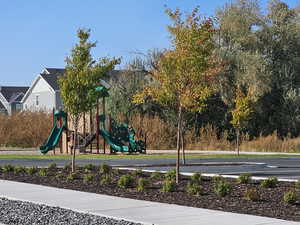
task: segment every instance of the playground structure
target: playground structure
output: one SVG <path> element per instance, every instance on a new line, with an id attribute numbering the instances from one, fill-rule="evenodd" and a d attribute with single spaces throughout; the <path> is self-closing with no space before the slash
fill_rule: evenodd
<path id="1" fill-rule="evenodd" d="M 53 111 L 53 126 L 50 135 L 46 141 L 39 149 L 41 153 L 45 154 L 52 150 L 55 155 L 56 151 L 56 147 L 59 146 L 60 151 L 59 152 L 63 154 L 72 154 L 74 150 L 83 153 L 95 153 L 100 154 L 101 151 L 103 154 L 110 153 L 124 152 L 131 153 L 146 153 L 146 141 L 138 140 L 135 139 L 135 130 L 126 123 L 119 124 L 105 112 L 105 98 L 109 96 L 109 85 L 103 81 L 102 82 L 103 86 L 97 87 L 95 91 L 99 93 L 99 97 L 97 100 L 96 107 L 88 113 L 83 114 L 79 122 L 77 145 L 75 148 L 74 139 L 75 129 L 66 112 L 59 110 Z M 102 99 L 102 112 L 100 115 L 100 103 L 99 99 Z M 107 144 L 109 147 L 109 152 L 106 151 Z M 104 147 L 100 150 L 100 144 Z M 90 150 L 87 150 L 88 146 Z"/>

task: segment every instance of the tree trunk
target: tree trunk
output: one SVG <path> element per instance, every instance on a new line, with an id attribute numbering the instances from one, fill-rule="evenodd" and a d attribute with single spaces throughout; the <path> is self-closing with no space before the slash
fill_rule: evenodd
<path id="1" fill-rule="evenodd" d="M 180 143 L 181 131 L 182 109 L 181 105 L 179 106 L 178 117 L 178 121 L 177 138 L 177 153 L 176 170 L 176 183 L 178 184 L 180 180 Z"/>
<path id="2" fill-rule="evenodd" d="M 78 142 L 78 125 L 79 119 L 77 116 L 74 121 L 75 134 L 74 137 L 74 145 L 72 159 L 72 172 L 75 172 L 75 160 L 76 150 L 78 146 L 76 145 L 78 145 L 77 140 Z"/>
<path id="3" fill-rule="evenodd" d="M 184 139 L 184 135 L 182 130 L 181 129 L 180 136 L 181 142 L 182 156 L 182 164 L 185 165 L 186 164 L 185 149 L 184 143 L 185 145 Z"/>
<path id="4" fill-rule="evenodd" d="M 240 136 L 240 130 L 238 129 L 236 130 L 237 136 L 236 143 L 237 147 L 236 145 L 237 149 L 237 154 L 239 157 L 239 148 L 240 142 L 239 144 Z"/>

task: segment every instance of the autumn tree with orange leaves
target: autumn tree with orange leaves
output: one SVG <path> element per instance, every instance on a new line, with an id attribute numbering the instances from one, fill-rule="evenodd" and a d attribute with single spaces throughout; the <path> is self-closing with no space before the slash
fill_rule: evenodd
<path id="1" fill-rule="evenodd" d="M 199 15 L 199 9 L 195 8 L 192 12 L 183 19 L 182 14 L 178 8 L 174 11 L 167 9 L 165 13 L 169 16 L 173 23 L 172 25 L 168 26 L 172 47 L 164 52 L 158 63 L 157 69 L 153 71 L 153 81 L 150 85 L 146 86 L 142 92 L 134 95 L 134 103 L 141 104 L 149 97 L 154 101 L 158 102 L 166 106 L 175 106 L 177 110 L 177 150 L 176 173 L 176 182 L 179 182 L 180 149 L 182 128 L 183 112 L 187 111 L 202 112 L 206 107 L 206 101 L 215 91 L 213 83 L 217 80 L 217 76 L 223 69 L 222 62 L 215 57 L 213 53 L 215 48 L 215 44 L 213 38 L 215 31 L 213 23 L 211 18 L 205 19 Z"/>

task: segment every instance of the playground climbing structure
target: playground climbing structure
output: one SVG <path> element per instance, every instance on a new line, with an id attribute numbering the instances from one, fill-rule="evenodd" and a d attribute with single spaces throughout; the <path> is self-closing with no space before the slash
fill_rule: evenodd
<path id="1" fill-rule="evenodd" d="M 74 150 L 83 153 L 101 153 L 99 152 L 107 153 L 106 146 L 109 146 L 109 153 L 115 153 L 119 152 L 124 153 L 146 153 L 146 142 L 141 140 L 136 140 L 135 130 L 126 123 L 122 123 L 118 124 L 116 120 L 112 119 L 105 111 L 105 98 L 109 97 L 109 85 L 103 81 L 101 86 L 96 88 L 95 90 L 98 94 L 99 98 L 95 104 L 95 109 L 83 115 L 79 122 L 79 133 L 76 148 L 74 144 L 74 127 L 72 123 L 68 118 L 67 114 L 63 111 L 55 111 L 53 116 L 54 124 L 50 135 L 44 145 L 38 149 L 44 154 L 48 153 L 50 150 L 54 150 L 55 154 L 55 148 L 60 142 L 60 153 L 71 154 Z M 102 112 L 100 116 L 100 101 L 102 98 Z M 102 147 L 100 150 L 100 143 Z"/>

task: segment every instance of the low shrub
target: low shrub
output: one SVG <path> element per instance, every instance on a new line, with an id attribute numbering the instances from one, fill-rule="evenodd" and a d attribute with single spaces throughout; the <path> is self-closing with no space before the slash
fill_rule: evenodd
<path id="1" fill-rule="evenodd" d="M 223 177 L 219 175 L 220 176 L 215 176 L 213 177 L 213 181 L 216 183 L 218 183 L 222 181 L 224 181 Z"/>
<path id="2" fill-rule="evenodd" d="M 257 190 L 255 189 L 247 189 L 244 194 L 244 198 L 247 200 L 252 201 L 258 201 L 260 200 L 260 196 Z"/>
<path id="3" fill-rule="evenodd" d="M 300 189 L 300 180 L 299 178 L 295 184 L 295 187 L 299 189 Z"/>
<path id="4" fill-rule="evenodd" d="M 271 177 L 262 181 L 261 182 L 261 187 L 268 188 L 275 188 L 278 182 L 278 181 L 277 177 Z"/>
<path id="5" fill-rule="evenodd" d="M 101 165 L 100 168 L 100 173 L 105 174 L 109 174 L 112 170 L 111 166 L 105 163 Z"/>
<path id="6" fill-rule="evenodd" d="M 53 170 L 57 168 L 57 167 L 56 163 L 52 163 L 48 165 L 48 169 Z"/>
<path id="7" fill-rule="evenodd" d="M 100 184 L 102 185 L 106 185 L 110 183 L 111 181 L 111 176 L 108 174 L 104 175 L 102 178 L 101 176 Z"/>
<path id="8" fill-rule="evenodd" d="M 94 178 L 95 177 L 94 174 L 86 174 L 83 176 L 83 180 L 87 182 L 90 181 L 92 181 Z"/>
<path id="9" fill-rule="evenodd" d="M 113 174 L 118 175 L 120 174 L 120 169 L 116 168 L 117 169 L 113 169 L 112 172 Z"/>
<path id="10" fill-rule="evenodd" d="M 63 168 L 63 169 L 67 171 L 71 170 L 71 164 L 65 164 Z"/>
<path id="11" fill-rule="evenodd" d="M 156 171 L 154 172 L 152 172 L 150 176 L 151 179 L 159 179 L 163 176 L 162 175 L 160 172 Z"/>
<path id="12" fill-rule="evenodd" d="M 231 184 L 228 182 L 222 180 L 218 182 L 214 185 L 214 192 L 219 196 L 223 197 L 231 193 L 232 189 Z"/>
<path id="13" fill-rule="evenodd" d="M 200 183 L 201 181 L 201 174 L 198 172 L 194 173 L 191 177 L 191 181 L 194 183 Z"/>
<path id="14" fill-rule="evenodd" d="M 60 172 L 61 173 L 57 173 L 55 177 L 58 179 L 62 179 L 66 177 L 65 176 L 64 174 Z"/>
<path id="15" fill-rule="evenodd" d="M 131 176 L 127 174 L 128 175 L 125 175 L 121 176 L 118 182 L 118 187 L 123 188 L 128 188 L 133 186 L 134 182 L 134 178 Z"/>
<path id="16" fill-rule="evenodd" d="M 17 166 L 15 167 L 14 168 L 14 174 L 19 174 L 26 173 L 26 168 L 23 166 Z"/>
<path id="17" fill-rule="evenodd" d="M 174 192 L 176 189 L 176 184 L 174 180 L 172 180 L 166 179 L 163 183 L 163 185 L 161 191 L 164 192 Z"/>
<path id="18" fill-rule="evenodd" d="M 141 192 L 142 191 L 143 191 L 148 188 L 150 183 L 147 179 L 143 178 L 139 178 L 137 186 L 137 191 Z"/>
<path id="19" fill-rule="evenodd" d="M 237 183 L 242 184 L 247 184 L 251 182 L 251 174 L 247 173 L 243 174 L 241 174 L 237 179 Z"/>
<path id="20" fill-rule="evenodd" d="M 88 164 L 83 167 L 83 168 L 85 172 L 91 172 L 95 170 L 96 166 L 95 166 L 92 164 Z"/>
<path id="21" fill-rule="evenodd" d="M 175 181 L 176 179 L 176 169 L 171 169 L 173 170 L 169 170 L 165 175 L 165 179 L 166 179 L 170 181 Z"/>
<path id="22" fill-rule="evenodd" d="M 188 194 L 193 195 L 197 195 L 197 196 L 201 195 L 202 191 L 202 189 L 201 185 L 197 182 L 189 181 L 187 184 L 186 190 Z"/>
<path id="23" fill-rule="evenodd" d="M 133 176 L 137 177 L 142 176 L 143 172 L 141 169 L 136 169 L 138 170 L 133 170 L 132 173 Z"/>
<path id="24" fill-rule="evenodd" d="M 47 176 L 47 169 L 46 168 L 42 168 L 38 171 L 38 175 L 43 177 Z"/>
<path id="25" fill-rule="evenodd" d="M 283 198 L 284 202 L 291 204 L 294 204 L 299 198 L 299 197 L 294 191 L 290 190 L 290 191 L 284 193 L 284 194 Z"/>
<path id="26" fill-rule="evenodd" d="M 27 174 L 29 175 L 33 175 L 37 173 L 38 172 L 38 168 L 36 167 L 30 167 L 26 169 Z"/>
<path id="27" fill-rule="evenodd" d="M 74 180 L 78 178 L 78 174 L 74 172 L 70 173 L 67 177 L 66 176 L 67 180 Z"/>
<path id="28" fill-rule="evenodd" d="M 3 167 L 2 171 L 5 173 L 13 172 L 14 170 L 14 166 L 10 164 L 5 164 Z"/>

